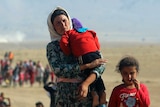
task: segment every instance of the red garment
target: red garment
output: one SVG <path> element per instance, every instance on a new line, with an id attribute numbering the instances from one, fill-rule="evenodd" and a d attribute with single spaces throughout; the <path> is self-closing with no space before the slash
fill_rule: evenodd
<path id="1" fill-rule="evenodd" d="M 51 80 L 53 83 L 55 75 L 54 72 L 52 72 L 50 73 L 51 77 Z"/>
<path id="2" fill-rule="evenodd" d="M 30 85 L 32 86 L 35 80 L 35 72 L 33 66 L 34 65 L 29 65 L 28 70 L 30 78 Z"/>
<path id="3" fill-rule="evenodd" d="M 144 84 L 140 84 L 140 90 L 135 89 L 137 88 L 129 89 L 124 87 L 124 84 L 122 84 L 114 88 L 110 97 L 109 103 L 108 107 L 149 107 L 150 103 L 149 93 L 148 92 L 147 88 Z"/>
<path id="4" fill-rule="evenodd" d="M 60 46 L 62 50 L 66 55 L 70 55 L 72 52 L 74 56 L 78 57 L 90 52 L 94 52 L 98 50 L 100 50 L 100 45 L 98 41 L 98 39 L 95 32 L 94 31 L 88 30 L 86 32 L 80 33 L 74 30 L 70 30 L 66 32 L 65 33 L 62 37 L 60 41 Z"/>
<path id="5" fill-rule="evenodd" d="M 25 75 L 23 71 L 21 72 L 20 72 L 19 76 L 19 80 L 21 81 L 25 81 L 24 80 Z"/>

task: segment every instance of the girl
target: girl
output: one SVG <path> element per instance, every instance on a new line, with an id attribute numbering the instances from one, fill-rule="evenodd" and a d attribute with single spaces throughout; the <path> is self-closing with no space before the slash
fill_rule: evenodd
<path id="1" fill-rule="evenodd" d="M 117 86 L 114 88 L 110 97 L 109 103 L 108 107 L 149 107 L 150 103 L 150 100 L 148 91 L 146 86 L 138 81 L 136 78 L 139 71 L 139 64 L 137 60 L 133 57 L 129 56 L 122 58 L 117 66 L 117 70 L 120 74 L 121 73 L 123 84 L 121 84 Z"/>

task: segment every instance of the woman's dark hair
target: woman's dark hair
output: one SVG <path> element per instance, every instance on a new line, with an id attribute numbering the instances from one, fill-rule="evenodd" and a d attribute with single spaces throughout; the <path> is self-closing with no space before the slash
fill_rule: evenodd
<path id="1" fill-rule="evenodd" d="M 138 73 L 139 69 L 139 62 L 137 61 L 138 60 L 131 56 L 127 56 L 123 58 L 122 58 L 116 67 L 116 71 L 118 72 L 122 72 L 121 71 L 124 67 L 135 66 Z"/>
<path id="2" fill-rule="evenodd" d="M 55 17 L 59 15 L 64 15 L 68 17 L 67 13 L 63 10 L 62 9 L 58 9 L 54 11 L 51 17 L 51 20 L 52 24 L 53 24 Z"/>

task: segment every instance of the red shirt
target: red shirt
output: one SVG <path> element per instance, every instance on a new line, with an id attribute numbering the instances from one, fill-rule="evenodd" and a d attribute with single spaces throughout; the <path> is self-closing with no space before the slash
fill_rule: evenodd
<path id="1" fill-rule="evenodd" d="M 72 52 L 74 56 L 78 57 L 90 52 L 94 52 L 98 50 L 100 50 L 100 45 L 98 41 L 98 39 L 95 32 L 90 30 L 85 31 L 87 32 L 80 33 L 74 30 L 70 30 L 66 32 L 65 33 L 62 37 L 60 41 L 60 46 L 63 52 L 67 55 L 71 54 Z"/>
<path id="2" fill-rule="evenodd" d="M 120 85 L 114 88 L 110 97 L 109 103 L 108 107 L 149 107 L 150 103 L 149 93 L 148 92 L 147 88 L 144 84 L 140 84 L 140 90 L 138 90 L 135 88 L 131 89 L 125 88 L 123 84 Z"/>

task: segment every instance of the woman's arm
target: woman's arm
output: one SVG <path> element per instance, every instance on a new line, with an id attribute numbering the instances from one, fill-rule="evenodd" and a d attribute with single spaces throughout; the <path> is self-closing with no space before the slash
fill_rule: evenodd
<path id="1" fill-rule="evenodd" d="M 53 41 L 55 42 L 50 42 L 47 46 L 47 58 L 50 65 L 53 71 L 57 77 L 70 77 L 71 73 L 73 76 L 75 75 L 79 72 L 76 71 L 80 71 L 80 69 L 79 65 L 73 57 L 69 56 L 65 56 L 61 50 L 59 44 L 59 42 L 57 41 Z"/>
<path id="2" fill-rule="evenodd" d="M 79 99 L 80 99 L 87 96 L 88 92 L 88 89 L 89 85 L 93 83 L 97 78 L 100 74 L 102 74 L 105 68 L 106 67 L 102 67 L 102 65 L 107 61 L 105 61 L 101 59 L 98 59 L 94 61 L 90 63 L 89 62 L 88 68 L 93 66 L 94 65 L 103 64 L 98 67 L 96 68 L 98 69 L 93 70 L 89 76 L 85 79 L 79 87 L 78 91 L 79 93 Z"/>
<path id="3" fill-rule="evenodd" d="M 87 97 L 88 92 L 88 88 L 90 84 L 96 80 L 96 75 L 97 74 L 93 73 L 89 75 L 85 81 L 83 81 L 81 85 L 80 85 L 78 90 L 79 94 L 79 100 L 82 96 L 83 99 L 83 97 Z"/>
<path id="4" fill-rule="evenodd" d="M 58 40 L 57 42 L 50 42 L 47 46 L 47 57 L 48 61 L 56 76 L 60 77 L 61 76 L 70 77 L 72 74 L 72 78 L 73 77 L 78 74 L 79 74 L 81 70 L 84 70 L 88 68 L 90 68 L 88 69 L 96 67 L 100 65 L 101 65 L 101 66 L 97 68 L 92 72 L 97 74 L 97 76 L 101 75 L 103 73 L 102 70 L 103 69 L 104 69 L 103 65 L 100 64 L 104 64 L 106 61 L 102 59 L 97 59 L 94 61 L 90 63 L 82 65 L 79 65 L 77 61 L 75 60 L 73 56 L 65 56 L 61 50 L 59 44 Z"/>

